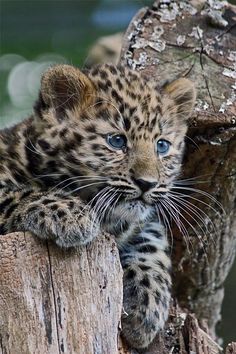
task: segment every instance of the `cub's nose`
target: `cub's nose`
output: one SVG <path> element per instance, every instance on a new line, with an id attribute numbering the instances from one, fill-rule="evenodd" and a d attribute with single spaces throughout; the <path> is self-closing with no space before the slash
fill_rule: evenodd
<path id="1" fill-rule="evenodd" d="M 142 192 L 146 192 L 152 188 L 154 188 L 155 187 L 157 183 L 142 179 L 135 179 L 134 177 L 134 181 L 138 186 L 141 190 Z"/>

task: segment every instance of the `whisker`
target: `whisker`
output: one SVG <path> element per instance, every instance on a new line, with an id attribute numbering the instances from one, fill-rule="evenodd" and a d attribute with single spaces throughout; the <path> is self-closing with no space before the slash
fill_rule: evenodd
<path id="1" fill-rule="evenodd" d="M 105 182 L 103 181 L 101 182 L 95 182 L 90 184 L 84 185 L 86 186 L 81 186 L 65 193 L 65 196 L 72 194 L 73 194 L 78 191 L 82 189 L 87 188 L 94 185 L 102 184 Z"/>
<path id="2" fill-rule="evenodd" d="M 177 196 L 181 196 L 183 198 L 189 198 L 204 205 L 210 209 L 215 213 L 219 215 L 220 215 L 220 212 L 211 205 L 198 198 L 194 197 L 191 195 L 184 194 L 179 192 L 172 192 L 171 190 L 171 194 L 175 196 L 175 195 Z M 223 207 L 221 208 L 224 214 L 226 213 L 223 208 Z"/>
<path id="3" fill-rule="evenodd" d="M 71 182 L 61 188 L 60 189 L 61 192 L 65 189 L 69 187 L 71 185 L 75 183 L 77 183 L 87 181 L 95 180 L 101 182 L 101 181 L 105 181 L 108 179 L 103 178 L 93 177 L 89 177 L 81 179 L 76 176 L 77 177 L 72 177 L 65 179 L 67 180 L 62 181 L 52 188 L 51 187 L 50 192 L 51 192 L 59 187 L 58 186 L 68 181 L 73 179 L 74 181 Z"/>
<path id="4" fill-rule="evenodd" d="M 175 209 L 175 210 L 188 225 L 192 229 L 194 233 L 197 237 L 201 244 L 203 249 L 206 256 L 207 259 L 207 252 L 206 252 L 204 244 L 201 237 L 198 233 L 196 229 L 188 220 L 175 205 L 170 204 L 169 200 L 166 199 L 166 202 L 170 207 Z"/>
<path id="5" fill-rule="evenodd" d="M 193 220 L 197 225 L 200 230 L 201 230 L 203 236 L 207 230 L 208 232 L 207 227 L 205 231 L 203 229 L 201 225 L 195 217 L 192 217 L 194 216 L 187 211 L 189 210 L 186 210 L 183 206 L 178 204 L 178 205 L 175 204 L 177 208 L 179 208 L 181 210 Z M 204 219 L 202 220 L 198 215 L 198 219 L 204 224 L 202 225 L 205 225 L 204 220 Z M 194 215 L 197 216 L 197 215 L 194 211 Z M 176 200 L 172 200 L 173 202 Z"/>
<path id="6" fill-rule="evenodd" d="M 206 220 L 208 223 L 209 221 L 212 226 L 215 233 L 217 232 L 216 229 L 215 225 L 209 216 L 200 208 L 196 205 L 184 199 L 183 197 L 174 195 L 174 196 L 170 193 L 169 197 L 172 198 L 173 198 L 178 202 L 189 208 L 192 213 L 198 217 L 200 221 L 204 224 L 206 228 L 206 232 L 210 231 L 209 229 L 208 231 L 208 227 L 206 224 Z M 215 244 L 215 241 L 213 237 L 212 240 Z M 206 219 L 203 218 L 205 217 Z"/>
<path id="7" fill-rule="evenodd" d="M 193 246 L 187 230 L 185 226 L 181 220 L 180 219 L 178 211 L 170 205 L 169 205 L 162 200 L 161 203 L 166 210 L 168 214 L 172 217 L 183 236 L 185 241 L 186 247 L 189 254 L 190 254 L 190 250 L 189 246 L 190 244 L 193 250 Z"/>
<path id="8" fill-rule="evenodd" d="M 206 197 L 216 204 L 222 210 L 225 215 L 226 213 L 221 203 L 217 201 L 217 199 L 211 195 L 209 193 L 202 190 L 196 188 L 186 187 L 180 186 L 182 187 L 177 187 L 173 186 L 172 189 L 183 190 L 194 192 L 202 195 Z M 206 205 L 208 205 L 207 203 Z"/>
<path id="9" fill-rule="evenodd" d="M 169 221 L 168 218 L 165 213 L 161 206 L 162 205 L 159 205 L 160 211 L 164 220 L 163 219 L 165 230 L 168 230 L 169 228 L 169 232 L 171 237 L 171 243 L 170 248 L 171 246 L 171 251 L 173 250 L 173 246 L 174 240 L 172 229 Z M 160 217 L 159 210 L 157 206 L 157 204 L 155 208 L 158 214 L 159 221 L 160 223 Z M 167 228 L 166 226 L 167 224 Z"/>

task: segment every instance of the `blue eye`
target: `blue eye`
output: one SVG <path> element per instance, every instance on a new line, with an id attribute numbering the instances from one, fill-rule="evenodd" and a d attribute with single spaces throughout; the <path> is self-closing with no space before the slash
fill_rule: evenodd
<path id="1" fill-rule="evenodd" d="M 117 134 L 113 135 L 109 134 L 108 136 L 107 134 L 106 140 L 109 145 L 116 149 L 124 149 L 127 145 L 127 140 L 125 135 Z"/>
<path id="2" fill-rule="evenodd" d="M 157 147 L 156 145 L 157 152 L 161 155 L 162 155 L 166 154 L 169 150 L 171 143 L 168 141 L 163 139 L 159 139 L 161 140 L 157 141 Z"/>

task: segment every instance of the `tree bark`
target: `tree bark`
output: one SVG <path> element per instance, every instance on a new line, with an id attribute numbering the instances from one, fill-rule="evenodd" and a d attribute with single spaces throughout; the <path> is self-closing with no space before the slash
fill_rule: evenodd
<path id="1" fill-rule="evenodd" d="M 88 247 L 75 250 L 63 251 L 52 244 L 45 245 L 28 233 L 15 233 L 0 237 L 0 285 L 0 354 L 39 354 L 74 353 L 89 354 L 94 353 L 101 354 L 118 352 L 117 340 L 122 304 L 122 273 L 119 261 L 119 257 L 114 240 L 105 235 Z"/>
<path id="2" fill-rule="evenodd" d="M 155 78 L 160 85 L 181 76 L 188 77 L 195 82 L 198 92 L 198 100 L 186 139 L 187 147 L 183 168 L 182 179 L 196 178 L 194 185 L 190 183 L 189 188 L 198 188 L 214 197 L 219 203 L 209 197 L 192 195 L 202 201 L 186 199 L 194 204 L 195 212 L 201 215 L 201 219 L 195 214 L 195 221 L 191 215 L 190 203 L 186 211 L 182 210 L 185 219 L 184 223 L 188 234 L 185 238 L 176 225 L 172 227 L 173 239 L 174 295 L 181 307 L 193 312 L 200 321 L 206 319 L 210 335 L 216 340 L 215 328 L 219 320 L 224 292 L 224 283 L 235 257 L 236 235 L 236 207 L 235 203 L 236 195 L 236 51 L 236 8 L 228 4 L 220 10 L 216 10 L 216 1 L 193 1 L 187 2 L 167 1 L 155 1 L 152 8 L 144 8 L 136 16 L 131 23 L 126 34 L 121 56 L 121 62 L 136 70 L 142 71 L 144 75 Z M 215 21 L 217 15 L 219 22 Z"/>
<path id="3" fill-rule="evenodd" d="M 155 1 L 152 7 L 142 9 L 132 21 L 126 32 L 120 62 L 153 78 L 161 85 L 166 81 L 185 75 L 195 82 L 198 90 L 198 102 L 188 130 L 186 155 L 184 161 L 182 179 L 195 178 L 189 188 L 199 188 L 216 198 L 221 207 L 214 200 L 203 195 L 191 195 L 201 200 L 186 199 L 194 204 L 195 212 L 201 213 L 201 220 L 192 220 L 190 203 L 184 215 L 188 236 L 184 237 L 175 224 L 172 228 L 173 238 L 173 270 L 174 298 L 169 320 L 164 331 L 158 335 L 151 347 L 142 353 L 151 354 L 179 353 L 184 354 L 218 354 L 223 352 L 216 341 L 215 327 L 219 320 L 224 290 L 224 281 L 234 260 L 236 244 L 236 176 L 236 55 L 235 51 L 236 45 L 236 8 L 228 5 L 216 11 L 217 1 Z M 117 345 L 120 316 L 122 309 L 122 273 L 115 244 L 108 236 L 104 235 L 87 248 L 64 252 L 50 244 L 46 245 L 27 234 L 19 233 L 0 237 L 0 354 L 25 353 L 60 353 L 133 354 L 137 352 L 128 348 L 120 339 Z M 236 346 L 234 342 L 226 348 L 226 354 L 236 354 Z"/>

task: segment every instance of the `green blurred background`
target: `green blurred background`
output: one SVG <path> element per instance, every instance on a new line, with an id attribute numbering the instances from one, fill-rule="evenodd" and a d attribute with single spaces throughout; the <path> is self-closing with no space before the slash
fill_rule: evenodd
<path id="1" fill-rule="evenodd" d="M 84 65 L 89 49 L 96 39 L 102 36 L 125 30 L 134 14 L 143 6 L 151 4 L 154 0 L 41 0 L 0 0 L 0 127 L 7 126 L 29 115 L 32 111 L 32 105 L 37 95 L 41 73 L 52 63 L 68 63 L 80 66 Z M 225 344 L 236 339 L 236 265 L 226 281 L 226 294 L 223 309 L 223 319 L 219 329 L 219 334 L 224 338 Z"/>

